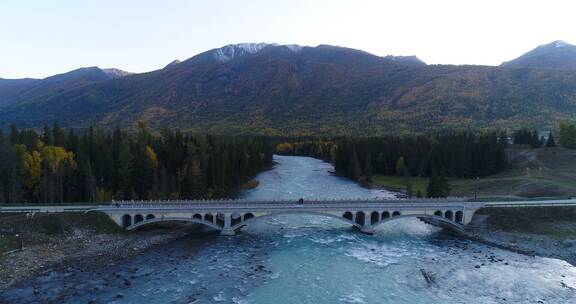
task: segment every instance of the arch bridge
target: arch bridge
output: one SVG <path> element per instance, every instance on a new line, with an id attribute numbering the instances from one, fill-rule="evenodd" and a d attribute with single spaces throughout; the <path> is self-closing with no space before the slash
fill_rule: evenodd
<path id="1" fill-rule="evenodd" d="M 409 217 L 418 218 L 428 223 L 460 231 L 471 222 L 476 211 L 482 208 L 519 208 L 542 207 L 576 207 L 576 198 L 563 199 L 515 201 L 478 202 L 459 199 L 418 199 L 388 200 L 384 199 L 362 200 L 307 200 L 302 204 L 295 200 L 270 201 L 222 200 L 213 201 L 195 200 L 177 201 L 129 201 L 113 202 L 107 205 L 65 204 L 18 205 L 0 206 L 0 213 L 23 213 L 31 217 L 38 213 L 58 213 L 103 212 L 119 225 L 129 231 L 145 225 L 162 222 L 188 222 L 201 224 L 219 230 L 222 235 L 232 235 L 242 227 L 259 218 L 272 215 L 291 214 L 312 214 L 335 218 L 358 228 L 365 233 L 373 233 L 377 226 L 392 220 Z"/>
<path id="2" fill-rule="evenodd" d="M 377 199 L 373 200 L 308 200 L 302 203 L 296 200 L 272 201 L 221 200 L 217 201 L 129 201 L 115 202 L 110 205 L 98 207 L 92 210 L 104 212 L 118 224 L 128 230 L 132 230 L 145 225 L 162 222 L 185 222 L 201 224 L 220 231 L 221 235 L 233 235 L 242 227 L 254 220 L 266 216 L 288 214 L 311 214 L 334 218 L 356 227 L 364 233 L 372 234 L 377 226 L 392 220 L 409 217 L 421 219 L 428 223 L 460 231 L 471 221 L 474 213 L 485 205 L 484 203 L 458 200 L 432 199 L 404 200 L 390 200 Z"/>

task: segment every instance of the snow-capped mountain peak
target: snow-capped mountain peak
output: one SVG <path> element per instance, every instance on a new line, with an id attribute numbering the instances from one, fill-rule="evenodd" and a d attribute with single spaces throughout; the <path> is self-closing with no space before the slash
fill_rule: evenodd
<path id="1" fill-rule="evenodd" d="M 303 47 L 299 45 L 292 44 L 288 45 L 283 45 L 263 43 L 240 43 L 234 44 L 227 45 L 221 48 L 214 50 L 213 56 L 218 62 L 223 63 L 228 62 L 238 57 L 249 54 L 255 54 L 267 47 L 277 47 L 282 46 L 287 48 L 294 52 L 299 52 Z"/>
<path id="2" fill-rule="evenodd" d="M 556 48 L 565 47 L 565 46 L 569 46 L 570 44 L 566 42 L 561 40 L 556 40 L 558 41 L 554 41 L 553 44 Z"/>
<path id="3" fill-rule="evenodd" d="M 262 43 L 241 43 L 239 44 L 231 44 L 215 50 L 214 54 L 214 58 L 218 61 L 222 63 L 227 62 L 239 56 L 250 54 L 254 54 L 260 51 L 266 47 L 270 44 Z"/>

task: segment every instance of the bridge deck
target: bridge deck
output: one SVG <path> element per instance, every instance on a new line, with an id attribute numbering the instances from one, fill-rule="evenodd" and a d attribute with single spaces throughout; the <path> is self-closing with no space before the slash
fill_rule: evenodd
<path id="1" fill-rule="evenodd" d="M 0 207 L 0 213 L 49 213 L 72 212 L 102 211 L 107 212 L 145 210 L 181 211 L 185 210 L 190 211 L 194 210 L 201 211 L 243 211 L 248 210 L 255 211 L 266 210 L 270 211 L 299 210 L 334 210 L 343 211 L 351 207 L 358 209 L 384 208 L 397 209 L 428 208 L 454 208 L 458 207 L 483 208 L 514 208 L 537 207 L 561 207 L 576 206 L 576 199 L 537 201 L 519 201 L 481 202 L 460 200 L 432 199 L 413 199 L 393 200 L 375 199 L 373 200 L 306 200 L 303 204 L 299 204 L 297 200 L 265 201 L 230 200 L 198 201 L 189 200 L 177 201 L 129 201 L 113 202 L 107 205 L 52 205 L 8 206 Z"/>

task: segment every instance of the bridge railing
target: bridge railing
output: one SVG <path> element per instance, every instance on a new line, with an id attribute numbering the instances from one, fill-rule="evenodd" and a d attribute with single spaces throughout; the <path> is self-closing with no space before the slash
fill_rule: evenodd
<path id="1" fill-rule="evenodd" d="M 198 200 L 121 200 L 117 201 L 113 200 L 109 205 L 114 206 L 120 205 L 123 206 L 145 205 L 156 204 L 169 204 L 173 205 L 182 204 L 232 204 L 280 204 L 284 203 L 289 204 L 298 204 L 300 199 L 283 199 L 261 200 L 229 199 L 217 199 L 213 200 L 205 199 L 200 199 Z M 357 202 L 392 203 L 396 202 L 403 203 L 414 201 L 415 202 L 463 202 L 467 200 L 463 198 L 421 198 L 399 199 L 381 198 L 375 197 L 377 198 L 369 198 L 339 199 L 329 198 L 325 199 L 321 198 L 304 199 L 303 204 L 330 203 L 348 203 Z"/>

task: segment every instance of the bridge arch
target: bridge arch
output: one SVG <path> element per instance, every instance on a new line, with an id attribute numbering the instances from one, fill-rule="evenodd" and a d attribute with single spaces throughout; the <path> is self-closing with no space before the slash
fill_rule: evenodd
<path id="1" fill-rule="evenodd" d="M 461 211 L 457 211 L 456 210 L 455 215 L 454 221 L 460 224 L 463 224 L 463 212 Z"/>
<path id="2" fill-rule="evenodd" d="M 297 214 L 312 215 L 324 217 L 328 217 L 336 219 L 348 224 L 352 225 L 361 230 L 362 226 L 355 222 L 342 216 L 339 216 L 334 214 L 318 212 L 310 211 L 300 211 L 296 210 L 294 211 L 289 211 L 268 213 L 256 216 L 250 217 L 249 219 L 245 220 L 238 224 L 231 227 L 232 230 L 237 230 L 242 227 L 247 225 L 253 221 L 273 216 L 290 215 Z"/>
<path id="3" fill-rule="evenodd" d="M 165 217 L 163 218 L 154 218 L 140 222 L 135 222 L 132 225 L 125 227 L 128 230 L 134 230 L 140 227 L 151 224 L 155 223 L 168 222 L 182 222 L 200 224 L 212 228 L 216 230 L 221 230 L 222 227 L 220 227 L 213 223 L 198 219 L 194 218 L 170 217 Z"/>
<path id="4" fill-rule="evenodd" d="M 144 219 L 143 215 L 141 214 L 136 214 L 134 217 L 134 223 L 138 223 L 143 221 Z"/>
<path id="5" fill-rule="evenodd" d="M 382 211 L 381 220 L 382 220 L 386 219 L 390 217 L 390 212 L 388 211 L 384 211 L 383 213 Z"/>
<path id="6" fill-rule="evenodd" d="M 126 228 L 132 225 L 132 216 L 128 214 L 126 214 L 122 216 L 122 225 L 125 229 Z"/>
<path id="7" fill-rule="evenodd" d="M 391 217 L 381 221 L 372 226 L 375 228 L 383 224 L 396 220 L 407 218 L 415 218 L 422 219 L 426 220 L 427 219 L 435 221 L 440 222 L 450 229 L 460 232 L 464 230 L 464 225 L 455 222 L 445 217 L 441 216 L 432 215 L 426 214 L 410 214 L 406 215 L 400 215 Z"/>
<path id="8" fill-rule="evenodd" d="M 345 211 L 347 212 L 344 212 L 343 217 L 348 220 L 352 222 L 354 219 L 353 213 L 349 211 Z"/>
<path id="9" fill-rule="evenodd" d="M 156 216 L 152 214 L 148 214 L 145 218 L 147 220 L 154 219 L 155 217 Z"/>
<path id="10" fill-rule="evenodd" d="M 370 220 L 371 225 L 373 225 L 379 222 L 380 220 L 380 213 L 378 211 L 374 211 L 371 213 Z"/>
<path id="11" fill-rule="evenodd" d="M 237 213 L 232 213 L 231 216 L 231 226 L 234 226 L 242 222 L 242 218 L 243 218 L 241 214 Z"/>
<path id="12" fill-rule="evenodd" d="M 445 218 L 450 220 L 450 221 L 454 220 L 453 212 L 451 210 L 447 210 L 449 211 L 446 211 L 444 216 Z"/>

